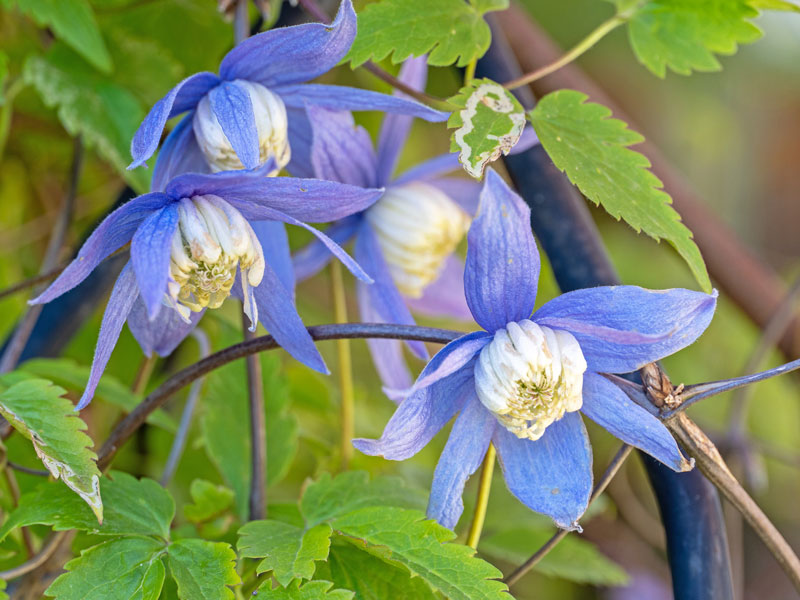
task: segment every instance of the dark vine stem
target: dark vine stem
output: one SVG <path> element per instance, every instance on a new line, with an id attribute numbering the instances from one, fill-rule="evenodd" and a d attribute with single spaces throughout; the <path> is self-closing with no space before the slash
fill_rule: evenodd
<path id="1" fill-rule="evenodd" d="M 236 360 L 256 353 L 275 349 L 279 347 L 272 336 L 267 335 L 248 340 L 223 349 L 177 372 L 152 392 L 114 428 L 106 441 L 98 452 L 98 466 L 103 472 L 107 469 L 119 449 L 145 421 L 150 414 L 165 403 L 175 392 L 217 368 Z M 402 339 L 445 344 L 461 336 L 463 332 L 436 328 L 402 325 L 362 323 L 320 325 L 307 328 L 313 340 L 354 339 L 372 338 L 381 339 Z"/>

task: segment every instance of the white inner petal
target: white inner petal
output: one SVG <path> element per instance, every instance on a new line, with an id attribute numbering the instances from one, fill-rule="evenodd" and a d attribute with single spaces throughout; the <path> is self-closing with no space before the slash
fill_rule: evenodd
<path id="1" fill-rule="evenodd" d="M 483 348 L 474 368 L 476 392 L 483 405 L 492 412 L 504 427 L 519 437 L 535 440 L 542 436 L 549 425 L 563 417 L 565 413 L 579 410 L 582 405 L 582 383 L 587 364 L 577 340 L 568 332 L 540 326 L 527 319 L 522 321 L 508 323 L 505 329 L 498 330 L 489 344 Z"/>
<path id="2" fill-rule="evenodd" d="M 366 217 L 376 234 L 381 249 L 394 282 L 402 293 L 413 298 L 421 297 L 425 287 L 439 277 L 445 260 L 454 250 L 467 231 L 470 222 L 469 215 L 437 187 L 421 182 L 414 182 L 408 184 L 389 187 L 377 203 L 366 212 Z"/>
<path id="3" fill-rule="evenodd" d="M 263 277 L 265 266 L 263 250 L 251 226 L 234 207 L 221 198 L 209 195 L 181 199 L 178 206 L 179 223 L 172 240 L 170 268 L 170 278 L 164 303 L 177 310 L 184 320 L 188 320 L 189 311 L 199 311 L 205 308 L 218 308 L 229 295 L 235 281 L 237 268 L 241 269 L 245 309 L 254 327 L 257 322 L 257 312 L 250 288 L 258 285 Z"/>

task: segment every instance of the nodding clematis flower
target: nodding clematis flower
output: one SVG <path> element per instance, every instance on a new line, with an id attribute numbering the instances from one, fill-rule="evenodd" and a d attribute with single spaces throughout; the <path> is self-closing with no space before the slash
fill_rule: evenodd
<path id="1" fill-rule="evenodd" d="M 532 314 L 541 262 L 529 224 L 530 210 L 496 173 L 489 169 L 480 200 L 479 213 L 470 228 L 464 282 L 467 300 L 475 320 L 484 330 L 462 336 L 441 349 L 426 366 L 378 440 L 356 439 L 353 444 L 364 453 L 401 461 L 417 453 L 458 412 L 457 417 L 435 471 L 427 515 L 452 529 L 463 511 L 461 495 L 466 481 L 481 463 L 490 443 L 495 445 L 509 490 L 527 507 L 551 517 L 560 528 L 574 528 L 587 506 L 592 487 L 592 452 L 580 412 L 608 430 L 613 435 L 653 456 L 677 472 L 692 468 L 665 427 L 651 412 L 629 400 L 625 393 L 600 373 L 628 373 L 690 345 L 707 328 L 715 310 L 716 296 L 680 289 L 654 291 L 632 286 L 599 287 L 568 292 L 548 302 Z"/>
<path id="2" fill-rule="evenodd" d="M 186 172 L 202 173 L 255 168 L 270 158 L 275 160 L 274 174 L 286 165 L 293 174 L 310 161 L 311 127 L 305 109 L 311 105 L 336 110 L 376 110 L 413 115 L 432 121 L 444 121 L 448 115 L 409 99 L 343 86 L 304 83 L 330 70 L 346 55 L 356 34 L 356 17 L 351 0 L 343 0 L 335 20 L 332 24 L 311 23 L 271 30 L 246 39 L 230 51 L 221 62 L 218 76 L 209 72 L 198 73 L 185 79 L 154 105 L 134 136 L 131 146 L 133 161 L 129 168 L 139 167 L 155 152 L 166 122 L 179 114 L 188 112 L 167 138 L 158 158 L 153 176 L 152 189 L 161 190 L 173 177 Z"/>
<path id="3" fill-rule="evenodd" d="M 463 290 L 463 261 L 453 254 L 466 233 L 477 205 L 481 185 L 474 181 L 444 175 L 462 169 L 456 153 L 446 154 L 421 163 L 395 179 L 392 175 L 407 138 L 413 117 L 405 115 L 387 115 L 382 123 L 376 151 L 368 132 L 355 125 L 351 113 L 309 106 L 307 113 L 314 129 L 310 163 L 302 174 L 367 187 L 386 187 L 382 198 L 363 213 L 353 215 L 332 225 L 326 232 L 338 243 L 344 244 L 353 238 L 356 260 L 375 281 L 370 285 L 358 285 L 358 298 L 362 321 L 414 324 L 410 309 L 428 316 L 447 316 L 471 321 Z M 403 359 L 401 342 L 394 340 L 368 340 L 374 363 L 387 391 L 408 389 L 413 379 Z M 322 245 L 315 241 L 295 255 L 293 262 L 298 282 L 311 277 L 326 265 L 329 257 Z M 424 90 L 427 77 L 426 56 L 405 61 L 398 78 L 414 89 Z M 525 150 L 537 142 L 530 128 L 513 152 Z M 422 342 L 409 342 L 408 347 L 423 360 L 429 357 Z"/>
<path id="4" fill-rule="evenodd" d="M 252 172 L 233 171 L 213 175 L 187 174 L 174 178 L 163 192 L 148 193 L 131 200 L 108 215 L 87 240 L 76 257 L 60 275 L 32 304 L 47 303 L 81 283 L 101 261 L 130 242 L 130 259 L 116 281 L 103 318 L 89 379 L 77 408 L 83 408 L 89 403 L 126 320 L 132 333 L 148 356 L 155 352 L 164 357 L 188 335 L 206 308 L 218 308 L 231 293 L 241 299 L 253 331 L 259 320 L 285 350 L 301 362 L 321 372 L 328 372 L 294 305 L 294 283 L 284 223 L 308 229 L 361 280 L 371 280 L 337 244 L 304 221 L 320 222 L 338 219 L 367 208 L 383 191 L 312 179 L 262 177 Z"/>

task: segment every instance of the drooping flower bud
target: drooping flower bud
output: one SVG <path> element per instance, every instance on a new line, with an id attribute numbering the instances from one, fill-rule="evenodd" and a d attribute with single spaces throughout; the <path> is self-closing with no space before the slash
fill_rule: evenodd
<path id="1" fill-rule="evenodd" d="M 431 185 L 421 182 L 413 182 L 403 185 L 389 187 L 377 203 L 367 210 L 366 218 L 373 228 L 393 279 L 399 290 L 408 297 L 417 298 L 422 296 L 424 288 L 438 278 L 445 260 L 454 250 L 467 231 L 470 223 L 469 215 L 443 192 Z"/>
<path id="2" fill-rule="evenodd" d="M 265 265 L 262 248 L 252 228 L 237 209 L 221 198 L 211 195 L 181 199 L 178 206 L 179 222 L 172 240 L 169 282 L 166 303 L 178 311 L 184 319 L 188 320 L 189 311 L 197 312 L 205 308 L 218 308 L 229 295 L 236 278 L 237 266 L 241 271 L 241 281 L 244 300 L 244 310 L 251 322 L 251 329 L 255 329 L 258 318 L 256 304 L 249 288 L 260 284 L 264 273 Z"/>
<path id="3" fill-rule="evenodd" d="M 494 338 L 482 351 L 474 369 L 477 396 L 484 406 L 493 413 L 503 426 L 518 437 L 534 440 L 539 439 L 549 425 L 563 417 L 566 412 L 573 412 L 581 409 L 583 375 L 587 365 L 578 342 L 570 333 L 538 325 L 527 319 L 519 322 L 512 322 L 495 333 Z"/>
<path id="4" fill-rule="evenodd" d="M 235 84 L 248 92 L 253 109 L 258 136 L 260 160 L 262 164 L 270 157 L 274 157 L 276 169 L 268 174 L 275 175 L 289 162 L 291 155 L 288 139 L 288 121 L 285 105 L 279 96 L 260 84 L 243 80 L 235 80 Z M 208 94 L 200 100 L 193 118 L 193 128 L 198 144 L 213 172 L 244 169 L 243 165 L 223 131 L 219 122 L 211 107 Z"/>

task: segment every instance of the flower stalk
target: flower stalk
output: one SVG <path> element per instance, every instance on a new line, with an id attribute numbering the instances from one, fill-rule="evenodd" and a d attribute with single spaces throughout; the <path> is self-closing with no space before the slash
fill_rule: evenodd
<path id="1" fill-rule="evenodd" d="M 473 518 L 467 538 L 466 544 L 473 549 L 477 549 L 484 523 L 490 494 L 496 456 L 496 450 L 491 443 L 484 458 L 477 497 L 476 505 Z"/>
<path id="2" fill-rule="evenodd" d="M 348 339 L 338 339 L 336 345 L 339 364 L 338 373 L 340 396 L 340 447 L 341 457 L 340 470 L 348 470 L 353 454 L 352 440 L 354 436 L 354 392 L 351 349 Z M 335 323 L 347 323 L 348 319 L 345 291 L 341 266 L 337 261 L 331 261 L 331 284 Z"/>

